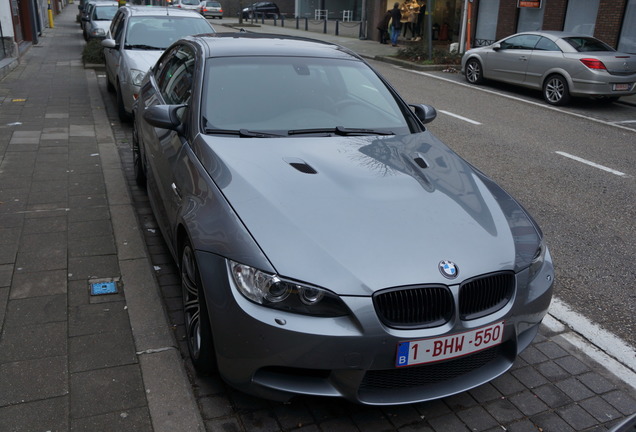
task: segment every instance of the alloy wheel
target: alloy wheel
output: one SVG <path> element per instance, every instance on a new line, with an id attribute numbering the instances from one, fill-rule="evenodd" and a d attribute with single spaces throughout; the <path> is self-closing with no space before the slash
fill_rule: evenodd
<path id="1" fill-rule="evenodd" d="M 481 64 L 476 60 L 469 60 L 466 66 L 466 70 L 465 74 L 467 81 L 473 84 L 477 84 L 481 83 L 483 78 L 482 75 L 482 71 Z"/>
<path id="2" fill-rule="evenodd" d="M 198 359 L 201 348 L 201 310 L 199 300 L 199 290 L 197 282 L 198 278 L 196 264 L 193 251 L 188 244 L 184 249 L 182 257 L 181 272 L 182 287 L 184 314 L 184 320 L 188 345 L 193 359 Z"/>
<path id="3" fill-rule="evenodd" d="M 555 75 L 556 76 L 549 77 L 544 86 L 544 98 L 547 103 L 554 105 L 562 105 L 566 104 L 569 100 L 569 92 L 568 88 L 567 83 L 562 77 Z"/>

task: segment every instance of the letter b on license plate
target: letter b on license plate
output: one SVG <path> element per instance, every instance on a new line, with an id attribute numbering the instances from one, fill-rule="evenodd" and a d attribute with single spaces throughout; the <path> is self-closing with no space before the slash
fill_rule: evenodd
<path id="1" fill-rule="evenodd" d="M 396 363 L 397 367 L 407 366 L 426 363 L 430 363 L 462 356 L 495 346 L 501 343 L 503 339 L 504 321 L 477 329 L 444 337 L 403 342 L 398 344 Z"/>

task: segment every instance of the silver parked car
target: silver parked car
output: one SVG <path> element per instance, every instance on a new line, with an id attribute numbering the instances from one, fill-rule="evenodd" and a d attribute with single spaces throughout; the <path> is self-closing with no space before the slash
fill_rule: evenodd
<path id="1" fill-rule="evenodd" d="M 201 14 L 207 18 L 216 18 L 223 19 L 223 12 L 222 5 L 217 1 L 211 1 L 207 0 L 209 1 L 204 1 L 201 5 Z"/>
<path id="2" fill-rule="evenodd" d="M 427 105 L 407 105 L 391 86 L 361 58 L 345 48 L 323 42 L 267 34 L 227 33 L 186 37 L 168 49 L 146 75 L 134 110 L 133 145 L 137 183 L 145 185 L 157 222 L 180 269 L 187 340 L 194 365 L 199 371 L 218 371 L 225 381 L 238 389 L 267 398 L 284 399 L 296 394 L 340 397 L 366 404 L 401 404 L 444 397 L 478 386 L 504 373 L 535 336 L 550 303 L 554 278 L 553 264 L 540 229 L 521 204 L 432 135 L 424 125 L 435 118 L 435 109 Z"/>
<path id="3" fill-rule="evenodd" d="M 108 90 L 116 92 L 118 113 L 121 120 L 129 119 L 132 109 L 132 105 L 138 96 L 140 83 L 148 70 L 168 46 L 183 36 L 202 33 L 215 33 L 214 29 L 200 13 L 170 8 L 161 8 L 149 6 L 125 6 L 119 8 L 111 24 L 108 35 L 102 42 L 104 53 Z"/>
<path id="4" fill-rule="evenodd" d="M 203 1 L 201 0 L 174 0 L 171 5 L 176 8 L 184 10 L 192 10 L 200 13 Z"/>
<path id="5" fill-rule="evenodd" d="M 89 16 L 82 18 L 85 22 L 83 31 L 85 40 L 87 41 L 91 39 L 103 39 L 105 38 L 111 24 L 114 16 L 118 9 L 118 3 L 115 1 L 111 1 L 107 2 L 100 2 L 90 3 L 91 6 Z"/>
<path id="6" fill-rule="evenodd" d="M 476 48 L 467 51 L 462 58 L 462 71 L 469 83 L 480 84 L 485 78 L 542 90 L 545 101 L 553 105 L 563 105 L 569 102 L 571 96 L 593 97 L 613 101 L 622 96 L 636 94 L 636 55 L 618 52 L 603 42 L 590 36 L 566 32 L 548 31 L 518 33 L 488 46 Z"/>

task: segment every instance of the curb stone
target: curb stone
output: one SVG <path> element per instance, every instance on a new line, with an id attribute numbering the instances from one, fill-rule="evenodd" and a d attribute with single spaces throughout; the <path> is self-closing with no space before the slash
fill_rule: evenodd
<path id="1" fill-rule="evenodd" d="M 101 166 L 107 186 L 107 196 L 113 219 L 113 228 L 118 250 L 118 257 L 132 331 L 145 389 L 152 425 L 155 432 L 194 431 L 205 431 L 205 426 L 191 387 L 174 335 L 169 332 L 170 325 L 165 312 L 155 276 L 150 270 L 151 266 L 142 235 L 138 229 L 129 230 L 125 221 L 135 217 L 119 154 L 99 89 L 95 69 L 86 69 L 91 104 L 94 108 L 93 115 L 96 129 L 103 133 L 99 143 L 100 153 L 107 152 L 109 161 Z"/>

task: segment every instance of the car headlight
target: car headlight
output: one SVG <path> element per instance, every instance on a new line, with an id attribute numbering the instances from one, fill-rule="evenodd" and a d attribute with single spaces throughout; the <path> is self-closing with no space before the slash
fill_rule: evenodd
<path id="1" fill-rule="evenodd" d="M 93 36 L 105 36 L 105 30 L 101 28 L 95 28 L 94 30 L 93 28 L 91 32 Z"/>
<path id="2" fill-rule="evenodd" d="M 542 240 L 539 245 L 531 262 L 529 268 L 529 281 L 533 280 L 536 275 L 540 270 L 543 265 L 545 258 L 547 248 L 543 240 Z"/>
<path id="3" fill-rule="evenodd" d="M 143 79 L 145 75 L 145 71 L 143 71 L 135 69 L 131 69 L 130 74 L 131 79 L 131 83 L 136 86 L 140 86 Z"/>
<path id="4" fill-rule="evenodd" d="M 283 310 L 289 312 L 315 316 L 328 317 L 343 316 L 349 313 L 347 308 L 338 296 L 326 290 L 283 279 L 276 275 L 267 273 L 249 266 L 229 261 L 230 271 L 235 284 L 242 295 L 253 302 L 268 307 Z"/>

